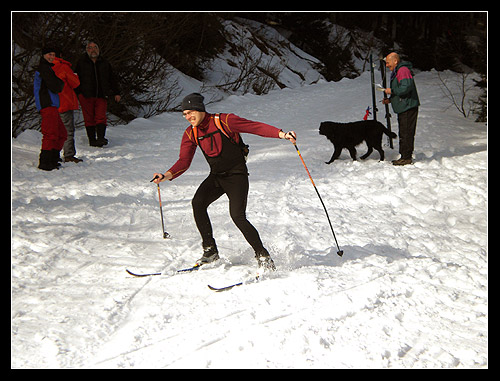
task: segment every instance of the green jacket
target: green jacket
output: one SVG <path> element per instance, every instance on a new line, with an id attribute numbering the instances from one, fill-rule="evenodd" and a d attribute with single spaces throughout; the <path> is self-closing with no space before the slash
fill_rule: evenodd
<path id="1" fill-rule="evenodd" d="M 415 83 L 411 69 L 413 65 L 409 62 L 400 62 L 392 73 L 390 85 L 392 94 L 390 99 L 392 107 L 395 113 L 402 113 L 408 110 L 419 106 L 420 104 L 418 95 Z"/>

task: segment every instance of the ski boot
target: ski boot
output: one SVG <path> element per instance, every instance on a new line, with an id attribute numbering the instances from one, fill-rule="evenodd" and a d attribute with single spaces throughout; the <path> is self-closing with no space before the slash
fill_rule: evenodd
<path id="1" fill-rule="evenodd" d="M 57 161 L 54 160 L 54 156 L 51 150 L 41 150 L 39 160 L 39 164 L 38 168 L 46 171 L 50 171 L 59 167 L 57 165 Z"/>
<path id="2" fill-rule="evenodd" d="M 97 124 L 96 127 L 96 141 L 97 145 L 102 147 L 108 144 L 108 139 L 105 138 L 106 129 L 106 125 L 104 124 Z"/>
<path id="3" fill-rule="evenodd" d="M 203 247 L 204 252 L 202 257 L 196 262 L 196 265 L 199 266 L 206 264 L 211 263 L 219 259 L 218 251 L 217 247 L 214 243 L 213 245 Z"/>
<path id="4" fill-rule="evenodd" d="M 258 251 L 255 253 L 255 257 L 257 260 L 259 268 L 261 268 L 265 270 L 268 270 L 275 271 L 276 269 L 275 265 L 268 252 L 265 248 L 262 248 L 262 249 Z"/>

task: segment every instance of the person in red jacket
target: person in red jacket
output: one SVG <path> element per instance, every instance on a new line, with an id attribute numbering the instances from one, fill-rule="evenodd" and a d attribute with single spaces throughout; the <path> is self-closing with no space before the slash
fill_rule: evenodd
<path id="1" fill-rule="evenodd" d="M 67 137 L 67 132 L 58 112 L 59 102 L 59 93 L 63 90 L 64 82 L 58 78 L 52 68 L 56 49 L 49 46 L 42 47 L 42 56 L 38 67 L 35 73 L 33 87 L 36 106 L 42 117 L 41 126 L 41 131 L 43 136 L 38 168 L 43 170 L 50 171 L 54 169 L 59 168 L 60 164 L 58 163 L 59 153 L 62 148 Z"/>
<path id="2" fill-rule="evenodd" d="M 80 159 L 75 157 L 76 152 L 74 140 L 74 134 L 75 128 L 73 110 L 78 110 L 78 98 L 73 90 L 81 84 L 78 77 L 71 68 L 71 63 L 61 58 L 56 56 L 53 62 L 53 70 L 59 79 L 60 78 L 64 83 L 64 88 L 59 94 L 60 105 L 59 106 L 58 111 L 67 131 L 67 138 L 63 146 L 64 152 L 64 161 L 77 163 L 83 161 Z"/>
<path id="3" fill-rule="evenodd" d="M 228 196 L 230 215 L 233 221 L 255 252 L 255 256 L 260 267 L 267 269 L 275 270 L 275 265 L 268 252 L 264 247 L 257 230 L 246 218 L 246 209 L 249 186 L 248 177 L 248 172 L 244 155 L 240 145 L 240 133 L 249 133 L 264 137 L 285 139 L 295 142 L 296 136 L 293 131 L 286 133 L 275 127 L 259 122 L 247 120 L 233 114 L 220 114 L 220 122 L 224 132 L 217 127 L 214 114 L 207 113 L 203 102 L 204 98 L 201 94 L 194 93 L 185 97 L 182 102 L 183 115 L 191 125 L 184 132 L 181 143 L 179 158 L 175 164 L 165 173 L 154 173 L 154 182 L 158 184 L 163 181 L 176 179 L 189 168 L 197 148 L 200 147 L 210 167 L 210 174 L 201 184 L 195 194 L 192 204 L 195 221 L 202 238 L 203 256 L 197 261 L 198 265 L 210 263 L 219 259 L 218 250 L 213 235 L 212 226 L 207 211 L 208 206 L 224 194 Z"/>

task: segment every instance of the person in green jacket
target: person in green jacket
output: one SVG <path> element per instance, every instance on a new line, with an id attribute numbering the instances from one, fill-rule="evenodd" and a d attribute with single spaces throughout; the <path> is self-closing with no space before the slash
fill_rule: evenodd
<path id="1" fill-rule="evenodd" d="M 384 104 L 391 104 L 394 112 L 398 114 L 399 134 L 399 150 L 401 158 L 392 162 L 395 165 L 406 165 L 412 163 L 412 156 L 414 149 L 414 142 L 418 112 L 418 108 L 420 104 L 418 95 L 412 71 L 413 65 L 409 62 L 402 62 L 400 56 L 396 53 L 392 51 L 385 59 L 386 63 L 386 67 L 392 71 L 390 84 L 390 88 L 385 89 L 384 92 L 392 97 L 383 100 Z"/>

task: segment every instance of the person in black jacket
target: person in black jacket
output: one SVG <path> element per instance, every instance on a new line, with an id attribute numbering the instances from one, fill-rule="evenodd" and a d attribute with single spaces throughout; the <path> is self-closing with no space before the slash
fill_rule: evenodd
<path id="1" fill-rule="evenodd" d="M 86 45 L 86 52 L 79 60 L 75 68 L 80 80 L 80 86 L 75 89 L 81 106 L 88 138 L 90 146 L 102 147 L 108 143 L 105 137 L 107 122 L 106 114 L 108 97 L 113 96 L 116 102 L 120 102 L 119 88 L 110 63 L 101 56 L 98 45 L 91 41 Z"/>
<path id="2" fill-rule="evenodd" d="M 44 47 L 42 50 L 42 56 L 34 78 L 34 93 L 36 106 L 42 117 L 41 130 L 43 136 L 38 168 L 49 171 L 59 167 L 59 153 L 62 148 L 67 137 L 67 132 L 58 112 L 59 102 L 59 93 L 63 90 L 64 82 L 58 78 L 52 68 L 56 49 L 49 47 Z"/>

